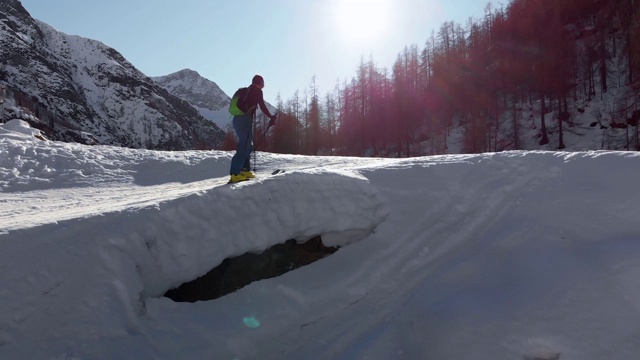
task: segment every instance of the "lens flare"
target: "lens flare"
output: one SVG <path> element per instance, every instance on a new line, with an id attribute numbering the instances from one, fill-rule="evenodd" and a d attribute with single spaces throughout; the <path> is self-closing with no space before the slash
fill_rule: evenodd
<path id="1" fill-rule="evenodd" d="M 250 328 L 255 329 L 260 327 L 260 322 L 254 317 L 244 317 L 243 320 L 244 325 Z"/>

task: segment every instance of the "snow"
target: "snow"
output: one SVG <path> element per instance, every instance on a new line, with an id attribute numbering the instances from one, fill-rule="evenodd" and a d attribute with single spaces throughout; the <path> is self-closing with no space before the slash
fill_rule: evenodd
<path id="1" fill-rule="evenodd" d="M 231 122 L 232 119 L 228 110 L 228 106 L 217 110 L 212 110 L 207 108 L 201 107 L 195 105 L 191 105 L 197 109 L 200 114 L 207 119 L 211 120 L 218 126 L 222 129 L 227 128 Z"/>
<path id="2" fill-rule="evenodd" d="M 177 359 L 633 359 L 640 351 L 640 233 L 637 182 L 640 171 L 640 154 L 631 152 L 598 151 L 584 152 L 523 151 L 397 159 L 298 156 L 258 153 L 257 179 L 235 185 L 226 185 L 231 152 L 213 151 L 164 152 L 41 141 L 9 124 L 0 126 L 0 348 L 0 358 L 103 359 L 146 358 Z M 166 290 L 202 275 L 228 257 L 263 249 L 292 238 L 302 241 L 317 235 L 342 249 L 329 257 L 281 276 L 257 282 L 217 300 L 179 304 L 161 296 Z M 272 176 L 273 169 L 286 169 L 284 173 Z"/>
<path id="3" fill-rule="evenodd" d="M 4 126 L 0 127 L 0 135 L 4 135 L 8 136 L 15 135 L 15 133 L 21 134 L 25 134 L 32 137 L 37 136 L 43 136 L 39 130 L 31 128 L 29 124 L 26 121 L 18 119 L 14 119 L 7 122 Z"/>

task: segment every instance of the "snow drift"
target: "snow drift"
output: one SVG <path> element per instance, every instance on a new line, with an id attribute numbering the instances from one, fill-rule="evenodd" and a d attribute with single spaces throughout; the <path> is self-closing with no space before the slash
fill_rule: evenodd
<path id="1" fill-rule="evenodd" d="M 636 334 L 640 333 L 640 238 L 637 179 L 640 174 L 640 155 L 628 152 L 520 152 L 399 159 L 376 159 L 291 156 L 260 153 L 258 157 L 258 180 L 231 186 L 225 185 L 231 153 L 211 151 L 161 152 L 38 141 L 22 133 L 6 132 L 0 136 L 0 353 L 6 358 L 76 358 L 339 359 L 631 359 L 640 352 Z M 260 250 L 293 237 L 302 241 L 317 234 L 343 248 L 331 256 L 277 278 L 262 280 L 214 301 L 179 304 L 160 296 L 164 290 L 202 274 L 228 256 Z M 283 175 L 268 176 L 273 168 L 287 169 Z"/>

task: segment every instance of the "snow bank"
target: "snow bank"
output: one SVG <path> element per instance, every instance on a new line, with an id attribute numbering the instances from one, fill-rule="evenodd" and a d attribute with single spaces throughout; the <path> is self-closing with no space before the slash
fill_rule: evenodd
<path id="1" fill-rule="evenodd" d="M 230 152 L 159 152 L 36 141 L 26 136 L 1 136 L 0 141 L 0 312 L 0 357 L 12 358 L 307 359 L 535 359 L 539 358 L 628 360 L 640 353 L 636 336 L 640 331 L 640 216 L 636 210 L 640 200 L 636 182 L 640 173 L 640 154 L 629 152 L 514 152 L 401 159 L 375 159 L 258 154 L 258 180 L 226 186 Z M 262 249 L 291 238 L 302 240 L 318 234 L 333 244 L 347 245 L 331 256 L 281 276 L 252 283 L 241 290 L 211 301 L 181 304 L 159 296 L 167 289 L 202 274 L 226 257 Z M 287 169 L 282 175 L 268 176 L 274 168 Z"/>
<path id="2" fill-rule="evenodd" d="M 331 245 L 342 246 L 367 236 L 385 217 L 384 203 L 374 188 L 364 178 L 345 172 L 339 173 L 320 170 L 313 172 L 293 172 L 233 186 L 222 186 L 185 198 L 161 204 L 155 209 L 138 212 L 133 220 L 127 218 L 126 222 L 134 226 L 122 226 L 122 235 L 111 239 L 112 243 L 117 244 L 134 258 L 145 285 L 144 294 L 151 297 L 159 296 L 169 289 L 200 276 L 219 264 L 226 258 L 238 256 L 247 252 L 261 252 L 271 246 L 292 238 L 302 242 L 318 235 L 331 234 Z"/>
<path id="3" fill-rule="evenodd" d="M 170 152 L 139 150 L 107 146 L 86 146 L 74 143 L 52 142 L 43 143 L 22 132 L 17 132 L 0 125 L 0 192 L 38 191 L 53 189 L 81 188 L 103 186 L 111 187 L 115 184 L 120 187 L 124 184 L 133 184 L 143 186 L 164 184 L 174 182 L 187 183 L 225 175 L 230 159 L 230 153 L 215 151 L 207 152 L 201 151 Z"/>
<path id="4" fill-rule="evenodd" d="M 122 336 L 122 330 L 133 334 L 140 333 L 140 315 L 144 314 L 148 297 L 159 297 L 167 290 L 206 273 L 226 258 L 253 251 L 258 252 L 291 238 L 303 241 L 316 235 L 331 233 L 334 245 L 345 245 L 367 236 L 386 216 L 383 200 L 367 180 L 355 173 L 318 170 L 314 171 L 296 171 L 236 185 L 215 186 L 190 195 L 127 211 L 104 212 L 90 217 L 72 219 L 52 224 L 14 230 L 3 236 L 0 271 L 3 275 L 3 290 L 0 294 L 0 302 L 6 310 L 0 314 L 0 342 L 12 357 L 38 357 L 47 355 L 11 345 L 39 341 L 49 351 L 64 351 L 58 344 L 81 333 L 87 342 L 96 337 Z M 24 262 L 26 252 L 38 262 Z"/>
<path id="5" fill-rule="evenodd" d="M 43 140 L 44 138 L 40 130 L 31 128 L 31 127 L 26 121 L 18 119 L 8 121 L 5 125 L 0 124 L 0 135 L 11 136 L 11 132 L 14 132 L 14 138 L 19 138 L 21 134 L 27 135 L 32 138 L 37 138 Z"/>

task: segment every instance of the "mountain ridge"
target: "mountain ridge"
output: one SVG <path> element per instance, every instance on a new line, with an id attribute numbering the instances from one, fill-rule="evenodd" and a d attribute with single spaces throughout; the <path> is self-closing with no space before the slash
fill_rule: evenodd
<path id="1" fill-rule="evenodd" d="M 80 142 L 78 134 L 84 132 L 92 134 L 103 144 L 127 147 L 162 150 L 213 149 L 221 146 L 225 134 L 217 125 L 206 119 L 188 102 L 173 95 L 135 67 L 115 49 L 98 41 L 60 32 L 51 26 L 32 17 L 18 0 L 5 0 L 0 5 L 0 84 L 7 87 L 7 94 L 15 99 L 16 105 L 31 110 L 45 124 L 43 129 L 51 140 Z"/>

